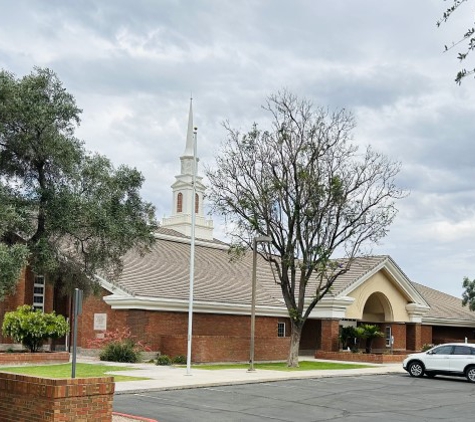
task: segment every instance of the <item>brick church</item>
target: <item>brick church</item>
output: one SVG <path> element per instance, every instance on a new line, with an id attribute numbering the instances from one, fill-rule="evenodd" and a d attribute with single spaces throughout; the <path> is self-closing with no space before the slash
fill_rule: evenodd
<path id="1" fill-rule="evenodd" d="M 83 312 L 78 321 L 78 346 L 87 350 L 92 340 L 103 337 L 105 332 L 128 327 L 135 337 L 148 345 L 151 349 L 171 356 L 186 355 L 189 305 L 191 210 L 195 211 L 195 251 L 192 358 L 194 362 L 248 361 L 249 357 L 250 335 L 252 253 L 246 254 L 242 260 L 230 262 L 227 244 L 213 238 L 213 222 L 205 217 L 203 206 L 205 187 L 200 176 L 196 178 L 195 192 L 192 185 L 193 141 L 193 120 L 191 104 L 185 150 L 181 159 L 181 171 L 172 187 L 172 214 L 164 219 L 156 234 L 156 242 L 150 253 L 142 256 L 131 250 L 124 258 L 124 271 L 115 282 L 98 277 L 102 295 L 87 298 L 83 305 Z M 475 341 L 475 314 L 461 306 L 461 299 L 411 281 L 389 256 L 358 257 L 349 271 L 337 280 L 331 292 L 316 306 L 304 327 L 300 347 L 301 353 L 309 355 L 339 350 L 339 327 L 364 323 L 377 324 L 385 336 L 375 341 L 372 350 L 401 352 L 419 350 L 425 344 L 453 341 Z M 290 324 L 286 307 L 270 266 L 263 258 L 258 257 L 257 276 L 255 360 L 284 360 L 288 354 L 290 339 Z M 35 276 L 26 268 L 18 283 L 16 292 L 0 303 L 0 324 L 5 312 L 27 303 L 47 312 L 54 310 L 66 316 L 71 314 L 70 300 L 61 298 L 43 276 Z M 0 350 L 13 346 L 0 335 Z M 58 349 L 67 347 L 67 339 L 55 345 Z"/>

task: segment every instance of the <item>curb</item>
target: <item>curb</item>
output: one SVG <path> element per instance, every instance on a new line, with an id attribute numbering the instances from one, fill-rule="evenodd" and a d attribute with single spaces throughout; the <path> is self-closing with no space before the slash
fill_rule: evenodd
<path id="1" fill-rule="evenodd" d="M 112 412 L 112 415 L 125 417 L 126 418 L 132 419 L 133 421 L 148 422 L 158 422 L 157 420 L 153 419 L 146 418 L 138 416 L 131 415 L 122 413 L 114 412 Z"/>
<path id="2" fill-rule="evenodd" d="M 366 376 L 389 375 L 404 375 L 406 372 L 398 372 L 389 370 L 387 371 L 383 371 L 376 373 L 364 373 L 356 374 L 358 373 L 334 374 L 315 374 L 298 377 L 283 377 L 268 379 L 245 380 L 233 381 L 220 381 L 189 385 L 171 386 L 157 387 L 133 389 L 131 390 L 115 391 L 114 395 L 141 394 L 149 392 L 168 391 L 191 389 L 213 387 L 237 385 L 255 384 L 276 382 L 298 380 L 327 378 L 344 377 L 359 377 Z"/>

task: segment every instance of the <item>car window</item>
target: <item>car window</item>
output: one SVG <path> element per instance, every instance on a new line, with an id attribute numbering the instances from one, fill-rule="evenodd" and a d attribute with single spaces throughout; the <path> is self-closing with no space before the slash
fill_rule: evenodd
<path id="1" fill-rule="evenodd" d="M 451 354 L 453 346 L 441 346 L 432 350 L 432 354 L 443 355 L 447 355 Z"/>
<path id="2" fill-rule="evenodd" d="M 472 353 L 473 348 L 466 346 L 454 346 L 453 354 L 456 355 L 471 355 Z"/>

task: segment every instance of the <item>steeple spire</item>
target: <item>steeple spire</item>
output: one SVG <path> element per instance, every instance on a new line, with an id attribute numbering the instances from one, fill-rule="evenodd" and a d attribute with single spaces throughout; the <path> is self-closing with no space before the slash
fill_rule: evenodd
<path id="1" fill-rule="evenodd" d="M 162 223 L 162 227 L 166 227 L 177 231 L 187 236 L 191 236 L 192 216 L 192 209 L 194 212 L 196 238 L 211 240 L 213 239 L 213 220 L 205 218 L 203 203 L 206 188 L 202 181 L 203 177 L 196 175 L 194 184 L 193 180 L 194 142 L 196 142 L 193 120 L 192 98 L 190 98 L 190 102 L 186 143 L 184 154 L 180 157 L 181 167 L 180 174 L 176 176 L 176 181 L 172 184 L 173 195 L 172 212 L 170 217 L 163 218 Z M 199 159 L 196 157 L 196 174 L 198 171 L 198 165 Z"/>
<path id="2" fill-rule="evenodd" d="M 193 157 L 194 151 L 193 146 L 194 140 L 194 136 L 193 115 L 192 102 L 193 100 L 191 96 L 190 100 L 190 104 L 188 122 L 188 126 L 185 150 L 183 156 L 189 157 Z"/>

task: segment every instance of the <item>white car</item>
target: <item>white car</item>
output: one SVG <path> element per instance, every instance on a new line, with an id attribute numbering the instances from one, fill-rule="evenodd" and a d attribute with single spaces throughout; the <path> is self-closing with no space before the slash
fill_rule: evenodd
<path id="1" fill-rule="evenodd" d="M 424 374 L 431 378 L 437 375 L 464 376 L 471 382 L 475 382 L 475 344 L 457 343 L 448 343 L 436 346 L 424 352 L 408 355 L 403 362 L 403 367 L 412 377 L 422 377 Z"/>

